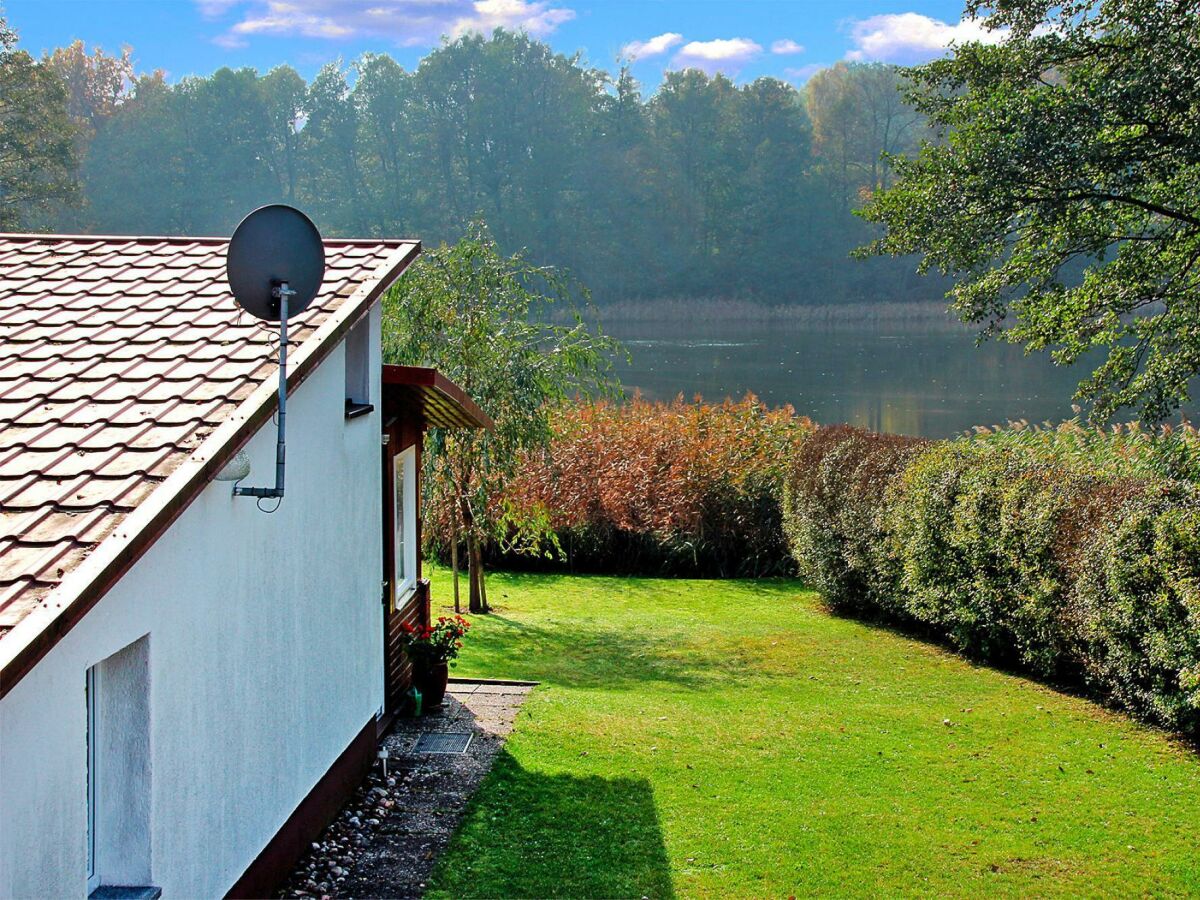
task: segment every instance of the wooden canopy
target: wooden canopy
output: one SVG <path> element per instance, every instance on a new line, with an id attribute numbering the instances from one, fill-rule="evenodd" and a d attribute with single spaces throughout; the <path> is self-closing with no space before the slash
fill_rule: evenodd
<path id="1" fill-rule="evenodd" d="M 401 406 L 417 412 L 427 427 L 492 429 L 494 424 L 490 417 L 457 385 L 432 367 L 384 365 L 382 369 L 383 397 L 385 406 Z"/>

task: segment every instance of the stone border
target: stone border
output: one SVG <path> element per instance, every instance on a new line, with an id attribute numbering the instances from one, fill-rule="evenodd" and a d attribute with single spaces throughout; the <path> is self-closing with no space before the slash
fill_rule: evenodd
<path id="1" fill-rule="evenodd" d="M 349 803 L 298 864 L 280 897 L 368 897 L 413 898 L 422 896 L 428 878 L 462 818 L 468 802 L 490 768 L 533 684 L 492 680 L 452 680 L 443 707 L 417 719 L 399 719 L 380 746 L 388 751 L 388 775 L 378 763 Z M 470 731 L 473 736 L 465 754 L 413 753 L 413 749 L 421 733 Z"/>

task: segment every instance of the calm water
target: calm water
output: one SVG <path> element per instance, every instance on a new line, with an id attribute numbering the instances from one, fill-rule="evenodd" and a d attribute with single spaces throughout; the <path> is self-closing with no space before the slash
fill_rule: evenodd
<path id="1" fill-rule="evenodd" d="M 1037 421 L 1069 419 L 1074 388 L 1085 371 L 1056 368 L 1045 355 L 1026 357 L 1019 347 L 991 341 L 977 348 L 973 333 L 952 325 L 924 324 L 782 325 L 776 322 L 735 324 L 612 323 L 607 328 L 625 343 L 633 358 L 630 366 L 622 366 L 621 379 L 628 392 L 637 387 L 650 399 L 669 399 L 678 393 L 718 400 L 752 391 L 771 406 L 790 402 L 798 412 L 826 424 L 847 422 L 877 430 L 933 437 L 950 437 L 977 424 L 995 424 L 1021 418 Z"/>

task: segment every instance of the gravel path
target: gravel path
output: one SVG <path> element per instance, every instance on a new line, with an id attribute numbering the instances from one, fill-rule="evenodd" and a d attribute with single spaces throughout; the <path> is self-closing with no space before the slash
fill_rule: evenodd
<path id="1" fill-rule="evenodd" d="M 377 764 L 365 783 L 296 868 L 281 897 L 313 897 L 414 898 L 422 896 L 426 880 L 461 819 L 467 803 L 492 764 L 507 735 L 531 685 L 453 682 L 442 707 L 418 719 L 399 719 L 383 743 L 389 754 L 387 779 Z M 468 734 L 472 737 L 465 753 L 429 753 L 416 750 L 422 734 Z"/>

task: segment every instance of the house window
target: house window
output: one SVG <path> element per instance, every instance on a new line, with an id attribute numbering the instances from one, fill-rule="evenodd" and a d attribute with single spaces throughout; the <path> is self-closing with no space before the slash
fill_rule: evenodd
<path id="1" fill-rule="evenodd" d="M 418 540 L 417 523 L 417 479 L 415 447 L 409 447 L 394 456 L 394 517 L 395 539 L 394 553 L 395 567 L 395 603 L 399 606 L 415 588 L 416 582 Z"/>
<path id="2" fill-rule="evenodd" d="M 349 331 L 345 343 L 345 418 L 355 418 L 372 411 L 370 384 L 370 317 L 365 317 Z"/>
<path id="3" fill-rule="evenodd" d="M 140 886 L 150 890 L 150 819 L 151 785 L 149 682 L 149 637 L 145 636 L 87 671 L 85 686 L 87 714 L 87 881 L 89 893 L 104 886 Z"/>

